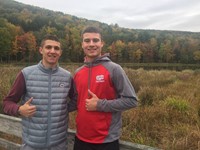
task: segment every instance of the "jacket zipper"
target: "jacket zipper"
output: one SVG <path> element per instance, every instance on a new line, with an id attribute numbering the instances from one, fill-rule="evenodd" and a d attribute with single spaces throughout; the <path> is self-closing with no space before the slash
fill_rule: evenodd
<path id="1" fill-rule="evenodd" d="M 92 67 L 92 63 L 89 64 L 89 69 L 88 82 L 88 90 L 90 90 L 91 86 L 91 81 Z M 88 93 L 88 99 L 90 96 L 89 91 Z"/>

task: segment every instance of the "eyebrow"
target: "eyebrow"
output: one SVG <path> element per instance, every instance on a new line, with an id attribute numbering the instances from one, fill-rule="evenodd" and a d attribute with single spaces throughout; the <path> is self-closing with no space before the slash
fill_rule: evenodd
<path id="1" fill-rule="evenodd" d="M 62 49 L 58 46 L 46 45 L 45 47 L 46 49 L 50 49 L 55 48 L 53 49 L 58 50 Z"/>
<path id="2" fill-rule="evenodd" d="M 94 41 L 92 42 L 96 43 L 100 41 L 102 40 L 99 38 L 90 38 L 92 39 L 88 38 L 84 38 L 83 41 L 85 42 L 89 42 Z"/>

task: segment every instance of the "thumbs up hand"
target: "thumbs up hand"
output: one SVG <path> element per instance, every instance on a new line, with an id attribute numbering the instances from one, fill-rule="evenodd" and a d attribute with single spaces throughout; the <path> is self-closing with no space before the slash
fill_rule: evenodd
<path id="1" fill-rule="evenodd" d="M 91 98 L 87 99 L 86 100 L 86 110 L 89 111 L 96 111 L 97 109 L 97 102 L 99 99 L 94 93 L 89 90 L 88 91 L 91 96 Z"/>
<path id="2" fill-rule="evenodd" d="M 31 97 L 25 104 L 19 107 L 19 111 L 20 115 L 26 117 L 30 117 L 34 115 L 36 111 L 36 106 L 32 105 L 31 104 L 31 103 L 33 99 L 33 97 Z"/>

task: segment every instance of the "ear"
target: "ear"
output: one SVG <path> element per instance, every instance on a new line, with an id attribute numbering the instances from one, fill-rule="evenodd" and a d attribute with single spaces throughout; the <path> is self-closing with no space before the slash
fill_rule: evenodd
<path id="1" fill-rule="evenodd" d="M 81 45 L 83 49 L 83 41 L 81 44 Z"/>
<path id="2" fill-rule="evenodd" d="M 39 47 L 39 50 L 40 54 L 43 54 L 43 50 L 42 47 Z"/>
<path id="3" fill-rule="evenodd" d="M 101 46 L 103 47 L 105 43 L 104 41 L 101 41 Z"/>

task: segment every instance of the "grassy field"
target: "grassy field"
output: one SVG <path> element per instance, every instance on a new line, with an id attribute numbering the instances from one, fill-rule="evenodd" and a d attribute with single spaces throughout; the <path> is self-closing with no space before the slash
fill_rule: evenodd
<path id="1" fill-rule="evenodd" d="M 200 149 L 200 75 L 200 70 L 185 70 L 179 71 L 171 70 L 155 70 L 133 69 L 123 67 L 135 89 L 139 99 L 139 107 L 123 112 L 123 123 L 121 139 L 132 142 L 151 146 L 167 150 L 195 150 Z M 1 70 L 0 79 L 0 104 L 2 103 L 2 99 L 8 92 L 17 74 L 22 67 L 9 65 L 5 66 L 0 66 Z M 75 118 L 76 112 L 70 113 L 70 122 L 69 127 L 75 130 Z M 77 65 L 73 65 L 67 66 L 63 64 L 62 66 L 72 72 L 79 66 Z"/>

